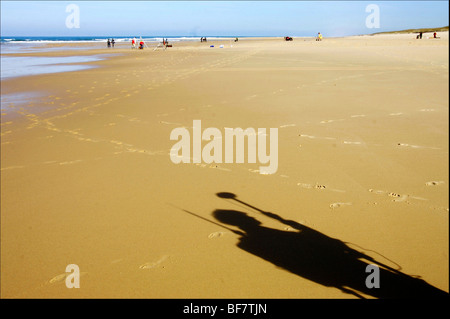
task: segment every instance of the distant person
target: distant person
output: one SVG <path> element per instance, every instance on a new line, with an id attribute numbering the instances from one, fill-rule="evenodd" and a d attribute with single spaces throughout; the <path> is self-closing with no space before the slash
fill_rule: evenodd
<path id="1" fill-rule="evenodd" d="M 238 37 L 236 37 L 235 40 L 235 42 L 238 42 Z"/>
<path id="2" fill-rule="evenodd" d="M 111 45 L 110 39 L 107 39 L 107 47 L 109 48 Z"/>
<path id="3" fill-rule="evenodd" d="M 132 49 L 135 49 L 136 47 L 136 38 L 133 38 L 132 41 Z"/>
<path id="4" fill-rule="evenodd" d="M 433 37 L 436 38 L 437 38 L 437 34 L 438 33 L 434 32 Z"/>
<path id="5" fill-rule="evenodd" d="M 422 32 L 419 33 L 419 38 L 422 39 Z"/>
<path id="6" fill-rule="evenodd" d="M 142 39 L 139 44 L 139 49 L 144 49 L 144 42 Z"/>
<path id="7" fill-rule="evenodd" d="M 317 37 L 316 40 L 317 41 L 322 41 L 322 34 L 319 32 Z"/>
<path id="8" fill-rule="evenodd" d="M 114 49 L 115 42 L 114 38 L 113 40 L 112 38 L 111 43 L 111 44 Z"/>

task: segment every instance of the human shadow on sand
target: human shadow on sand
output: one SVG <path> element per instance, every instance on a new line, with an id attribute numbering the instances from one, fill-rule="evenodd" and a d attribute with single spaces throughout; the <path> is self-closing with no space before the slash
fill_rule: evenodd
<path id="1" fill-rule="evenodd" d="M 240 200 L 232 193 L 218 193 L 217 196 L 237 202 L 257 211 L 262 214 L 292 228 L 292 231 L 284 231 L 263 226 L 261 222 L 243 212 L 234 210 L 215 210 L 212 215 L 221 223 L 238 227 L 241 230 L 233 230 L 229 229 L 240 236 L 237 246 L 243 250 L 267 261 L 292 273 L 327 287 L 335 287 L 346 293 L 351 294 L 360 298 L 364 298 L 362 294 L 382 299 L 397 298 L 424 298 L 449 297 L 448 293 L 432 286 L 420 278 L 413 277 L 380 262 L 371 257 L 352 248 L 342 241 L 328 236 L 311 228 L 291 220 L 287 220 L 274 213 L 264 211 Z M 371 279 L 375 274 L 372 267 L 366 268 L 371 264 L 379 267 L 379 287 L 367 288 L 376 281 Z M 370 282 L 366 286 L 366 280 Z"/>

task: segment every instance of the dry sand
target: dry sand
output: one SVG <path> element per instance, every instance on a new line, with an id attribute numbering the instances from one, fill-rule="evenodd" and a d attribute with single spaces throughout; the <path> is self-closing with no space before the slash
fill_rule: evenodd
<path id="1" fill-rule="evenodd" d="M 415 35 L 368 36 L 328 39 L 318 43 L 312 39 L 242 39 L 236 43 L 228 41 L 176 43 L 166 50 L 131 50 L 128 44 L 119 44 L 113 51 L 102 47 L 29 54 L 55 56 L 115 53 L 103 61 L 91 63 L 100 67 L 87 70 L 17 78 L 2 81 L 2 94 L 40 92 L 30 103 L 12 106 L 2 111 L 1 142 L 1 297 L 6 298 L 357 298 L 325 280 L 347 274 L 330 274 L 331 267 L 320 273 L 296 271 L 308 255 L 289 250 L 283 261 L 271 253 L 267 237 L 290 246 L 289 236 L 313 231 L 326 246 L 328 238 L 335 238 L 389 266 L 440 289 L 449 292 L 448 221 L 448 84 L 448 33 L 440 33 L 441 39 L 414 40 Z M 279 167 L 275 175 L 260 175 L 257 164 L 172 164 L 169 155 L 171 130 L 177 127 L 191 128 L 195 119 L 202 120 L 202 127 L 278 128 Z M 212 213 L 217 209 L 240 211 L 260 221 L 274 237 L 248 234 L 244 239 L 232 231 L 246 228 L 219 223 Z M 77 264 L 81 272 L 80 289 L 65 288 L 66 265 Z M 216 196 L 218 192 L 233 192 L 241 202 Z M 347 284 L 348 288 L 368 298 L 377 297 Z M 330 262 L 329 249 L 323 249 L 324 261 Z M 295 223 L 281 222 L 268 212 Z M 365 278 L 368 274 L 355 274 L 355 278 Z"/>

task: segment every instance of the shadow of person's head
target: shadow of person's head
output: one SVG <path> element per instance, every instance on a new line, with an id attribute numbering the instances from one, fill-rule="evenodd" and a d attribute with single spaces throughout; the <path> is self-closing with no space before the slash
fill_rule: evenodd
<path id="1" fill-rule="evenodd" d="M 243 212 L 232 210 L 215 210 L 212 215 L 219 221 L 225 224 L 236 226 L 243 230 L 247 231 L 255 228 L 262 224 L 261 222 Z"/>

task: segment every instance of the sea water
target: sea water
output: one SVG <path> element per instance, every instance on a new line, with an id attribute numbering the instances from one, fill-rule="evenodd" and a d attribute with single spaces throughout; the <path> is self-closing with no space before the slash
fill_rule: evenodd
<path id="1" fill-rule="evenodd" d="M 1 80 L 7 79 L 13 77 L 26 76 L 50 73 L 65 72 L 82 70 L 95 67 L 90 65 L 80 65 L 75 63 L 92 62 L 102 60 L 102 56 L 80 56 L 58 57 L 13 56 L 1 55 Z"/>

